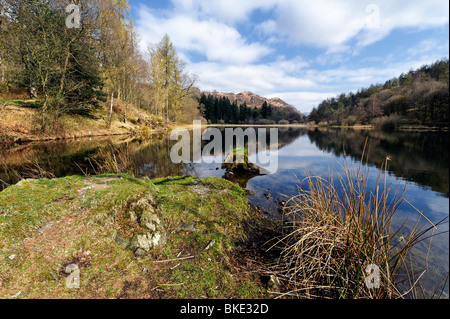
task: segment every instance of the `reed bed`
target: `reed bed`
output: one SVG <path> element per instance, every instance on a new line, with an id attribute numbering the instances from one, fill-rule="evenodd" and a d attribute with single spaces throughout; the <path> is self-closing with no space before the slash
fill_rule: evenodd
<path id="1" fill-rule="evenodd" d="M 277 295 L 279 297 L 287 295 L 302 298 L 373 298 L 377 299 L 404 298 L 412 291 L 419 280 L 415 280 L 408 291 L 399 291 L 397 284 L 407 253 L 414 245 L 435 235 L 436 226 L 419 211 L 416 223 L 407 236 L 398 234 L 401 228 L 394 231 L 391 229 L 393 217 L 401 204 L 410 204 L 403 199 L 406 186 L 400 185 L 393 189 L 390 185 L 386 185 L 386 177 L 389 158 L 387 157 L 378 175 L 375 187 L 368 187 L 368 170 L 361 159 L 359 167 L 355 168 L 344 164 L 340 173 L 331 174 L 326 178 L 312 174 L 306 176 L 304 181 L 305 188 L 299 181 L 299 194 L 289 199 L 284 209 L 284 217 L 287 221 L 285 231 L 272 247 L 281 248 L 281 255 L 275 270 L 280 280 L 284 282 L 288 292 Z"/>
<path id="2" fill-rule="evenodd" d="M 116 148 L 110 147 L 102 149 L 94 156 L 88 157 L 91 167 L 94 171 L 95 175 L 106 174 L 110 173 L 113 174 L 123 173 L 127 173 L 133 176 L 135 175 L 136 168 L 132 158 L 129 152 L 127 147 Z M 87 174 L 82 170 L 85 175 Z"/>
<path id="3" fill-rule="evenodd" d="M 0 166 L 7 177 L 15 183 L 19 181 L 25 179 L 37 179 L 44 178 L 51 179 L 56 177 L 52 172 L 48 171 L 41 167 L 39 163 L 35 162 L 29 162 L 23 165 L 20 169 L 20 171 L 9 166 L 5 162 L 1 162 Z M 9 186 L 11 182 L 7 182 L 0 179 L 0 183 L 4 186 Z"/>

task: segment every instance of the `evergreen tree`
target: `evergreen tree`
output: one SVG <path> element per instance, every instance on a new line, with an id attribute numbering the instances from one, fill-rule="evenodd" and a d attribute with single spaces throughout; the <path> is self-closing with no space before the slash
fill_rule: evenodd
<path id="1" fill-rule="evenodd" d="M 266 101 L 264 101 L 264 103 L 262 105 L 260 115 L 261 113 L 261 115 L 264 119 L 267 118 L 268 114 L 268 105 Z"/>
<path id="2" fill-rule="evenodd" d="M 241 104 L 239 108 L 239 122 L 241 123 L 245 123 L 246 119 L 247 110 L 247 106 L 245 102 L 243 103 L 245 104 Z"/>

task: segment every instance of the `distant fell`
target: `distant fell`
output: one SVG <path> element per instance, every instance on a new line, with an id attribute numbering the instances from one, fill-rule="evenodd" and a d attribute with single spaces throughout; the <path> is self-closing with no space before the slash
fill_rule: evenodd
<path id="1" fill-rule="evenodd" d="M 278 97 L 272 98 L 268 98 L 262 97 L 252 92 L 246 91 L 239 93 L 223 93 L 215 91 L 211 92 L 201 92 L 198 100 L 200 113 L 210 124 L 288 124 L 303 123 L 307 117 L 299 111 L 293 106 L 287 103 Z"/>
<path id="2" fill-rule="evenodd" d="M 215 97 L 227 97 L 233 104 L 236 100 L 237 104 L 245 104 L 249 107 L 254 108 L 261 108 L 264 102 L 273 107 L 282 108 L 290 111 L 294 113 L 298 113 L 303 116 L 303 114 L 299 111 L 292 105 L 288 103 L 277 97 L 269 99 L 258 95 L 252 92 L 248 91 L 241 92 L 236 94 L 234 93 L 222 93 L 214 91 L 212 92 L 202 92 L 208 95 L 211 95 Z"/>

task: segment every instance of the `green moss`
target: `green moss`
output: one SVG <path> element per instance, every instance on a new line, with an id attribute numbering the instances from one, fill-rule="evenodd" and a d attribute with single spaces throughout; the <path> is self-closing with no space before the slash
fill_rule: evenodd
<path id="1" fill-rule="evenodd" d="M 0 289 L 0 297 L 7 297 L 21 290 L 24 298 L 95 298 L 151 296 L 156 293 L 155 286 L 160 285 L 161 297 L 198 298 L 205 296 L 211 298 L 244 298 L 256 296 L 260 284 L 239 280 L 239 274 L 233 274 L 230 262 L 230 255 L 238 242 L 246 237 L 243 225 L 251 219 L 248 209 L 248 201 L 240 187 L 221 178 L 182 176 L 150 180 L 146 178 L 136 178 L 126 174 L 109 174 L 93 177 L 75 176 L 53 179 L 25 180 L 0 192 L 0 252 L 0 268 L 2 272 L 2 285 Z M 131 251 L 125 250 L 114 241 L 116 235 L 124 231 L 123 217 L 132 203 L 144 197 L 150 198 L 168 234 L 166 246 L 149 251 L 147 256 L 136 258 Z M 62 268 L 69 262 L 80 263 L 82 276 L 81 287 L 75 292 L 66 288 Z M 160 263 L 156 261 L 180 258 L 187 256 L 194 257 L 174 262 Z M 7 257 L 13 254 L 18 256 L 12 260 Z M 205 250 L 210 242 L 215 243 Z M 141 272 L 146 267 L 147 273 Z"/>

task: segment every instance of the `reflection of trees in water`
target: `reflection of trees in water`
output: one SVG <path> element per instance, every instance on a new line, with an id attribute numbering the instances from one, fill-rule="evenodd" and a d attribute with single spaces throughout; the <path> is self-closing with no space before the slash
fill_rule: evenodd
<path id="1" fill-rule="evenodd" d="M 357 160 L 361 158 L 366 137 L 368 137 L 366 152 L 368 156 L 368 162 L 379 167 L 388 155 L 391 159 L 387 168 L 397 176 L 431 188 L 449 197 L 449 137 L 447 133 L 429 132 L 404 132 L 386 133 L 378 131 L 360 131 L 348 129 L 315 129 L 293 128 L 278 128 L 278 148 L 280 149 L 292 143 L 301 136 L 308 134 L 310 140 L 319 148 L 339 156 L 345 153 Z M 147 139 L 132 140 L 120 138 L 116 139 L 101 139 L 65 141 L 32 144 L 18 148 L 2 151 L 0 163 L 4 163 L 10 168 L 20 172 L 30 163 L 37 163 L 43 169 L 58 177 L 82 173 L 78 166 L 89 173 L 94 173 L 92 168 L 87 158 L 96 154 L 101 149 L 111 149 L 125 146 L 134 160 L 138 175 L 155 177 L 183 175 L 186 170 L 186 164 L 173 164 L 170 158 L 170 149 L 178 141 L 171 141 L 168 135 L 162 136 L 153 136 Z M 6 182 L 13 183 L 17 182 L 13 176 L 8 175 L 0 164 L 0 178 Z M 221 128 L 222 144 L 222 152 L 225 153 L 225 137 L 224 128 Z M 265 139 L 269 145 L 270 139 L 270 129 L 267 127 Z M 202 148 L 210 142 L 202 140 Z"/>
<path id="2" fill-rule="evenodd" d="M 150 178 L 183 175 L 183 171 L 184 167 L 183 164 L 173 164 L 170 158 L 170 148 L 177 142 L 169 140 L 169 136 L 163 136 L 165 137 L 153 138 L 148 140 L 133 142 L 130 146 L 130 152 L 136 167 L 138 176 L 147 176 Z"/>
<path id="3" fill-rule="evenodd" d="M 129 144 L 129 149 L 137 168 L 138 175 L 152 177 L 174 176 L 185 174 L 186 171 L 195 171 L 190 163 L 184 164 L 173 164 L 170 158 L 170 149 L 178 141 L 174 140 L 170 140 L 169 136 L 165 136 L 158 138 L 154 138 L 150 140 L 140 140 Z M 279 149 L 295 141 L 298 137 L 307 133 L 305 129 L 291 128 L 282 128 L 278 130 L 278 147 Z M 224 127 L 220 129 L 222 141 L 222 151 L 220 155 L 225 155 L 225 134 Z M 265 137 L 256 135 L 258 140 L 266 137 L 267 144 L 266 148 L 270 148 L 270 130 L 267 128 Z M 193 160 L 193 142 L 192 131 L 190 131 L 191 142 L 189 147 L 190 151 L 190 159 Z M 201 150 L 212 140 L 201 140 Z M 246 147 L 248 147 L 248 140 L 246 137 L 245 142 Z"/>
<path id="4" fill-rule="evenodd" d="M 37 164 L 44 170 L 52 173 L 57 177 L 86 173 L 95 175 L 95 166 L 87 159 L 91 157 L 95 158 L 100 151 L 111 152 L 116 148 L 126 149 L 132 158 L 139 176 L 157 177 L 183 175 L 190 164 L 173 164 L 170 158 L 170 149 L 178 141 L 171 141 L 168 135 L 155 136 L 144 139 L 133 139 L 123 137 L 113 138 L 102 138 L 44 142 L 32 144 L 12 149 L 2 151 L 0 155 L 0 179 L 11 185 L 19 181 L 17 177 L 4 171 L 3 163 L 11 170 L 15 170 L 20 174 L 26 170 L 27 165 Z M 291 143 L 301 135 L 306 134 L 306 131 L 293 128 L 281 128 L 278 132 L 278 147 L 281 148 Z M 225 152 L 225 135 L 222 127 L 222 152 Z M 270 130 L 266 129 L 266 142 L 270 142 Z M 206 144 L 210 141 L 202 141 L 202 149 Z M 190 149 L 192 158 L 192 141 Z M 5 186 L 1 182 L 0 189 Z"/>
<path id="5" fill-rule="evenodd" d="M 357 160 L 361 159 L 365 142 L 367 137 L 367 145 L 365 154 L 368 158 L 368 162 L 379 167 L 388 155 L 391 159 L 388 166 L 388 171 L 407 180 L 416 182 L 420 185 L 429 187 L 447 197 L 449 196 L 449 137 L 448 133 L 430 132 L 403 132 L 387 133 L 379 131 L 367 130 L 362 131 L 347 129 L 319 129 L 308 132 L 309 139 L 319 148 L 332 153 L 338 156 L 346 154 Z"/>
<path id="6" fill-rule="evenodd" d="M 278 150 L 292 143 L 301 136 L 307 134 L 308 130 L 303 128 L 287 127 L 277 127 L 278 131 Z M 258 127 L 242 127 L 243 132 L 245 133 L 246 129 L 255 129 L 256 141 L 249 141 L 246 135 L 244 142 L 244 146 L 250 150 L 249 143 L 256 144 L 255 148 L 257 152 L 259 149 L 259 142 L 265 139 L 266 143 L 266 149 L 268 149 L 275 144 L 273 142 L 270 138 L 270 131 L 271 127 L 265 127 L 265 136 L 259 136 Z M 226 144 L 225 133 L 225 128 L 223 127 L 217 128 L 213 127 L 212 129 L 219 129 L 221 133 L 222 139 L 222 154 L 220 155 L 225 155 L 226 150 L 225 148 Z M 202 141 L 202 150 L 205 145 L 211 141 Z M 248 155 L 252 155 L 250 151 Z M 229 128 L 234 130 L 234 127 Z"/>
<path id="7" fill-rule="evenodd" d="M 24 174 L 29 166 L 37 164 L 42 169 L 58 177 L 78 174 L 82 174 L 82 170 L 92 173 L 92 167 L 86 159 L 95 154 L 101 147 L 105 147 L 112 142 L 108 139 L 104 139 L 90 140 L 82 139 L 71 141 L 55 141 L 29 144 L 11 149 L 5 150 L 0 154 L 0 179 L 10 184 L 18 182 L 17 175 L 11 172 L 15 171 L 20 175 Z M 5 172 L 5 166 L 9 169 Z"/>

